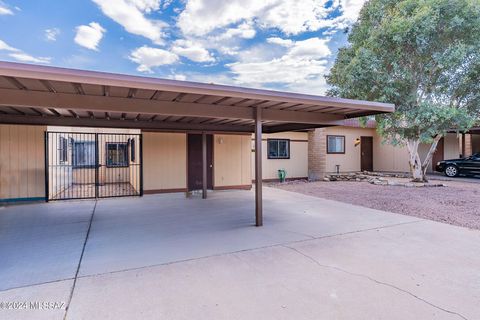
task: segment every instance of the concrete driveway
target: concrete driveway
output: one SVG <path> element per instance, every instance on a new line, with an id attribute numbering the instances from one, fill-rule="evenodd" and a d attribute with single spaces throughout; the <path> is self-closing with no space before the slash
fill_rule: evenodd
<path id="1" fill-rule="evenodd" d="M 265 226 L 261 228 L 254 227 L 253 191 L 212 192 L 207 200 L 196 198 L 185 199 L 182 194 L 90 201 L 61 202 L 0 208 L 0 319 L 309 319 L 478 319 L 480 314 L 480 232 L 430 221 L 365 208 L 274 189 L 264 188 Z"/>

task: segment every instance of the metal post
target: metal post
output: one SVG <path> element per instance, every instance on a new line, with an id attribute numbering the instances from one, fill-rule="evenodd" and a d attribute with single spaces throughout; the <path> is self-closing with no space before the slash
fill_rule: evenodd
<path id="1" fill-rule="evenodd" d="M 98 198 L 99 196 L 99 172 L 100 168 L 99 157 L 99 134 L 97 133 L 95 133 L 95 198 Z M 108 152 L 107 150 L 104 152 Z"/>
<path id="2" fill-rule="evenodd" d="M 44 161 L 45 168 L 45 201 L 48 202 L 49 200 L 49 173 L 50 169 L 49 162 L 49 140 L 48 133 L 46 130 L 44 133 L 45 144 L 44 148 L 45 152 L 45 158 L 44 156 L 45 162 Z"/>
<path id="3" fill-rule="evenodd" d="M 207 136 L 205 132 L 202 132 L 202 198 L 205 199 L 207 198 Z"/>
<path id="4" fill-rule="evenodd" d="M 466 157 L 466 134 L 464 133 L 462 133 L 462 157 Z"/>
<path id="5" fill-rule="evenodd" d="M 256 107 L 255 110 L 255 210 L 256 226 L 263 226 L 263 217 L 262 194 L 262 120 L 262 111 L 260 107 Z"/>
<path id="6" fill-rule="evenodd" d="M 139 148 L 140 166 L 140 196 L 143 196 L 144 192 L 143 187 L 143 134 L 142 132 L 139 136 Z"/>

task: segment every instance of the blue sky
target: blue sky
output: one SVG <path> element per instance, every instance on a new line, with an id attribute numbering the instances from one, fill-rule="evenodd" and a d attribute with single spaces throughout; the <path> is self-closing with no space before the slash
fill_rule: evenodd
<path id="1" fill-rule="evenodd" d="M 166 78 L 318 94 L 323 94 L 327 88 L 324 77 L 333 63 L 338 47 L 346 44 L 345 28 L 355 22 L 365 0 L 179 0 L 65 0 L 61 1 L 45 0 L 26 1 L 0 0 L 0 60 L 11 61 Z"/>

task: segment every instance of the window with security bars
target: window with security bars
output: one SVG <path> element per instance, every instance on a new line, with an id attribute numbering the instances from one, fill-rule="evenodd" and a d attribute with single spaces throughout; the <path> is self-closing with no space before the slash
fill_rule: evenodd
<path id="1" fill-rule="evenodd" d="M 64 163 L 68 161 L 68 139 L 63 137 L 59 137 L 58 145 L 59 159 L 60 163 Z"/>
<path id="2" fill-rule="evenodd" d="M 124 167 L 128 166 L 128 154 L 127 143 L 108 143 L 106 144 L 107 156 L 107 167 Z"/>
<path id="3" fill-rule="evenodd" d="M 73 141 L 73 168 L 91 168 L 95 167 L 95 141 Z"/>

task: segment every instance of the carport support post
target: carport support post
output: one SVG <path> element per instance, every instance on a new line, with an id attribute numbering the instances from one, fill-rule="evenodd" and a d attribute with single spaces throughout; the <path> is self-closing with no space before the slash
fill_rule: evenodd
<path id="1" fill-rule="evenodd" d="M 207 137 L 205 132 L 202 132 L 202 198 L 205 199 L 207 198 Z"/>
<path id="2" fill-rule="evenodd" d="M 258 105 L 255 109 L 255 200 L 256 226 L 263 226 L 263 216 L 262 193 L 262 110 Z"/>

